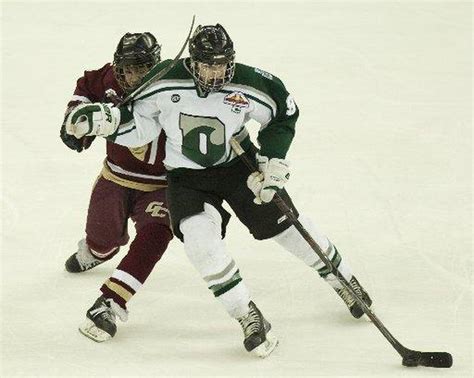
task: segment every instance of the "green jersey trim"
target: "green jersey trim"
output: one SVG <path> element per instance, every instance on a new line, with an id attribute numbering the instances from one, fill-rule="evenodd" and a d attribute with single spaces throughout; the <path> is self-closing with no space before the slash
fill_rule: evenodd
<path id="1" fill-rule="evenodd" d="M 181 86 L 177 85 L 173 86 L 168 86 L 157 89 L 145 94 L 141 97 L 137 97 L 135 101 L 140 100 L 142 100 L 151 96 L 157 93 L 166 92 L 164 91 L 181 90 L 196 90 L 196 86 L 194 84 L 191 86 Z M 175 84 L 181 80 L 164 80 L 163 80 L 159 82 L 161 83 L 169 81 L 171 83 Z M 189 82 L 189 80 L 182 80 L 184 82 Z"/>
<path id="2" fill-rule="evenodd" d="M 133 112 L 133 103 L 131 110 L 126 107 L 119 107 L 120 113 L 120 122 L 119 126 L 114 133 L 106 137 L 105 139 L 114 142 L 117 137 L 128 133 L 132 131 L 136 128 L 134 121 Z M 131 127 L 127 129 L 127 127 Z"/>
<path id="3" fill-rule="evenodd" d="M 136 129 L 136 127 L 134 124 L 132 127 L 126 130 L 120 129 L 120 133 L 119 131 L 115 136 L 116 137 L 129 133 L 135 129 Z"/>

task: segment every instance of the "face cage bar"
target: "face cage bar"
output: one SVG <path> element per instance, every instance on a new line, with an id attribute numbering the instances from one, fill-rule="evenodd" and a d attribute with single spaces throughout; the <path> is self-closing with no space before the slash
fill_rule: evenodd
<path id="1" fill-rule="evenodd" d="M 205 92 L 214 92 L 218 91 L 231 81 L 234 75 L 235 71 L 235 63 L 234 61 L 227 63 L 225 72 L 224 77 L 217 77 L 217 73 L 213 78 L 206 77 L 205 79 L 199 72 L 198 63 L 202 63 L 200 62 L 191 60 L 191 68 L 193 76 L 201 90 Z"/>
<path id="2" fill-rule="evenodd" d="M 148 63 L 139 64 L 119 65 L 113 64 L 114 75 L 119 85 L 125 93 L 129 93 L 136 89 L 140 84 L 143 78 L 154 65 L 153 61 Z M 125 73 L 125 69 L 130 70 L 143 70 L 143 73 L 139 81 L 133 86 L 129 85 L 126 79 Z"/>

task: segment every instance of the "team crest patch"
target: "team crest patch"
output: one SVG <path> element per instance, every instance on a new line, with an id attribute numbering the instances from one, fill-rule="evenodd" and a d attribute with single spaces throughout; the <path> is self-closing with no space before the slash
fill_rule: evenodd
<path id="1" fill-rule="evenodd" d="M 238 108 L 248 108 L 250 103 L 243 93 L 239 92 L 234 92 L 232 93 L 227 95 L 224 99 L 224 103 L 232 106 Z"/>

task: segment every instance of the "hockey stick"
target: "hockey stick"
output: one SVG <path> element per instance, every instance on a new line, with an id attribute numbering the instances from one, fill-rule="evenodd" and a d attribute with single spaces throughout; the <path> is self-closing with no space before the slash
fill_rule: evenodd
<path id="1" fill-rule="evenodd" d="M 157 81 L 163 77 L 175 66 L 177 62 L 181 57 L 191 37 L 191 34 L 193 30 L 195 21 L 195 15 L 193 15 L 192 21 L 189 32 L 184 43 L 176 56 L 170 64 L 165 68 L 159 71 L 154 73 L 148 78 L 145 77 L 145 81 L 137 88 L 115 106 L 121 106 L 126 105 L 132 101 L 136 96 L 142 92 L 152 84 Z M 161 63 L 159 62 L 150 69 L 149 74 Z"/>
<path id="2" fill-rule="evenodd" d="M 446 352 L 422 352 L 409 349 L 403 346 L 388 330 L 379 319 L 366 304 L 357 294 L 335 266 L 332 263 L 326 255 L 304 227 L 278 193 L 275 194 L 273 201 L 284 215 L 286 216 L 318 256 L 331 271 L 342 285 L 347 289 L 372 322 L 400 355 L 402 358 L 402 364 L 409 367 L 422 366 L 440 368 L 448 368 L 452 366 L 453 360 L 451 354 Z M 251 161 L 235 138 L 231 138 L 230 142 L 233 150 L 239 156 L 252 173 L 258 170 L 255 163 Z"/>

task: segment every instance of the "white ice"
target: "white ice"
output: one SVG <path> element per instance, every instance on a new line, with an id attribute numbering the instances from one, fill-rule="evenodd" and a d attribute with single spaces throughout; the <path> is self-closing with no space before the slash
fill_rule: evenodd
<path id="1" fill-rule="evenodd" d="M 1 136 L 2 234 L 1 257 L 1 376 L 225 376 L 330 376 L 451 377 L 472 376 L 472 40 L 471 2 L 230 2 L 2 2 L 2 107 Z M 77 328 L 98 294 L 100 285 L 111 273 L 121 257 L 79 276 L 65 273 L 64 260 L 76 250 L 76 242 L 83 236 L 89 195 L 105 154 L 101 139 L 81 155 L 67 149 L 58 138 L 65 106 L 83 69 L 98 68 L 111 59 L 119 38 L 127 31 L 152 31 L 163 45 L 163 57 L 173 57 L 180 48 L 194 12 L 199 23 L 222 23 L 234 38 L 238 61 L 270 71 L 283 79 L 301 109 L 296 138 L 291 149 L 292 177 L 287 186 L 300 210 L 313 218 L 334 242 L 373 297 L 377 314 L 388 328 L 405 346 L 425 351 L 451 351 L 455 365 L 449 370 L 402 367 L 399 356 L 371 323 L 353 320 L 329 287 L 301 263 L 269 242 L 256 242 L 236 220 L 231 221 L 227 242 L 256 301 L 271 321 L 281 344 L 267 360 L 256 360 L 244 352 L 239 325 L 227 316 L 188 262 L 180 242 L 175 239 L 148 281 L 129 304 L 130 317 L 110 342 L 97 344 L 79 334 Z"/>

